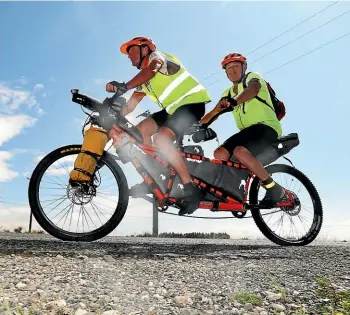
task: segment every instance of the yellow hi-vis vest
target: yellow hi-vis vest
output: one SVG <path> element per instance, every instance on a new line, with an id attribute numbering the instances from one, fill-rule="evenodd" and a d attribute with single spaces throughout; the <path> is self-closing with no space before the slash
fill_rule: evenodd
<path id="1" fill-rule="evenodd" d="M 148 82 L 141 85 L 143 92 L 162 108 L 165 108 L 168 114 L 172 115 L 179 107 L 186 104 L 199 103 L 203 102 L 207 103 L 211 101 L 210 97 L 205 87 L 200 84 L 185 68 L 176 57 L 166 53 L 162 53 L 168 58 L 168 71 L 170 67 L 169 75 L 165 75 L 158 71 L 154 77 Z"/>
<path id="2" fill-rule="evenodd" d="M 282 135 L 282 127 L 280 122 L 277 118 L 275 113 L 273 109 L 273 106 L 266 83 L 262 76 L 256 72 L 251 72 L 247 77 L 246 82 L 252 79 L 256 79 L 260 82 L 261 86 L 258 96 L 266 101 L 269 105 L 269 106 L 254 98 L 251 99 L 234 107 L 232 112 L 238 129 L 241 130 L 258 123 L 262 123 L 267 125 L 274 129 L 277 133 L 279 137 Z M 229 91 L 232 98 L 244 91 L 243 83 L 241 81 L 238 85 L 238 93 L 235 95 L 233 86 L 231 86 L 223 92 L 222 97 L 229 96 Z"/>

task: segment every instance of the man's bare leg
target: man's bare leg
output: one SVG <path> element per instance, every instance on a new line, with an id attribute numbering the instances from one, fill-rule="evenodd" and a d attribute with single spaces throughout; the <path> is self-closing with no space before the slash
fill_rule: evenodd
<path id="1" fill-rule="evenodd" d="M 270 202 L 274 203 L 280 201 L 285 195 L 284 189 L 272 179 L 266 170 L 263 166 L 261 162 L 254 157 L 249 150 L 241 146 L 237 146 L 233 152 L 234 157 L 241 163 L 245 165 L 248 169 L 258 177 L 263 185 L 267 191 L 265 198 L 263 198 L 262 202 Z M 215 150 L 214 155 L 215 158 L 224 160 L 228 161 L 231 155 L 225 148 L 221 147 Z"/>
<path id="2" fill-rule="evenodd" d="M 184 185 L 184 199 L 185 203 L 184 208 L 180 210 L 179 215 L 187 214 L 191 214 L 198 208 L 199 204 L 203 197 L 202 192 L 200 187 L 192 183 L 192 179 L 185 162 L 179 151 L 175 147 L 173 143 L 176 137 L 175 133 L 170 129 L 166 127 L 161 127 L 159 133 L 156 138 L 156 146 L 159 147 L 161 152 L 173 167 L 181 179 Z"/>
<path id="3" fill-rule="evenodd" d="M 190 175 L 186 164 L 184 160 L 179 152 L 175 147 L 173 143 L 176 137 L 175 133 L 170 129 L 165 127 L 161 127 L 158 135 L 155 140 L 155 145 L 159 148 L 161 152 L 166 158 L 176 171 L 184 184 L 191 183 L 192 179 Z"/>
<path id="4" fill-rule="evenodd" d="M 157 132 L 158 128 L 158 127 L 155 121 L 151 118 L 146 118 L 146 119 L 140 122 L 136 127 L 141 133 L 143 137 L 144 141 L 143 143 L 147 145 L 152 145 L 152 139 L 151 137 Z"/>

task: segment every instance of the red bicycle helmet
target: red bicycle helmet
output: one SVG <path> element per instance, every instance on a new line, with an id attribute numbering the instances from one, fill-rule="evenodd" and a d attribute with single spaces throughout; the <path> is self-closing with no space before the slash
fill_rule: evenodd
<path id="1" fill-rule="evenodd" d="M 247 64 L 247 62 L 246 58 L 242 55 L 238 53 L 231 53 L 227 55 L 226 55 L 222 61 L 221 64 L 222 68 L 225 69 L 225 68 L 228 63 L 237 61 L 243 63 L 243 64 Z"/>

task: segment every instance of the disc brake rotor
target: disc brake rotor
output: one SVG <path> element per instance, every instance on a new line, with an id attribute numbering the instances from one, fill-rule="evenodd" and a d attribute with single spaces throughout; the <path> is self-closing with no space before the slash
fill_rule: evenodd
<path id="1" fill-rule="evenodd" d="M 299 199 L 295 193 L 290 191 L 291 195 L 292 193 L 293 201 L 293 206 L 287 207 L 281 207 L 281 209 L 287 213 L 287 214 L 291 216 L 295 216 L 299 214 L 301 211 L 301 204 Z"/>
<path id="2" fill-rule="evenodd" d="M 91 202 L 94 196 L 96 196 L 96 187 L 93 185 L 85 184 L 81 184 L 73 188 L 70 184 L 67 187 L 67 196 L 71 202 L 75 204 L 76 205 L 85 205 Z"/>

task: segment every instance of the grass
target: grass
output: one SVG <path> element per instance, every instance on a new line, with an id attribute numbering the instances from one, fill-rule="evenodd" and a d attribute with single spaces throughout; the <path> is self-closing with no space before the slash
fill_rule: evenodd
<path id="1" fill-rule="evenodd" d="M 293 314 L 298 315 L 316 314 L 319 315 L 350 315 L 350 291 L 343 289 L 341 290 L 328 279 L 324 278 L 318 278 L 314 280 L 317 287 L 313 292 L 317 297 L 324 299 L 320 304 L 316 305 L 316 309 L 310 314 L 310 310 L 306 310 L 301 306 L 297 309 L 293 311 Z M 230 298 L 231 302 L 236 301 L 241 304 L 251 303 L 254 306 L 263 306 L 263 300 L 255 294 L 243 290 L 235 293 Z M 0 313 L 8 315 L 35 315 L 35 312 L 25 312 L 17 305 L 13 311 L 11 309 L 8 297 L 5 296 L 2 289 L 2 297 L 0 300 Z M 272 284 L 277 292 L 281 293 L 283 301 L 287 301 L 287 295 L 286 291 L 276 280 L 272 280 Z M 269 310 L 274 314 L 279 314 L 279 311 L 275 310 Z M 103 310 L 93 313 L 96 315 L 102 314 Z M 285 310 L 286 315 L 291 314 L 290 310 Z"/>
<path id="2" fill-rule="evenodd" d="M 316 278 L 316 282 L 318 286 L 314 293 L 318 296 L 324 299 L 328 299 L 328 305 L 322 304 L 324 305 L 319 306 L 320 315 L 324 315 L 328 314 L 335 315 L 343 315 L 350 314 L 350 290 L 340 290 L 332 284 L 330 280 L 325 278 Z"/>
<path id="3" fill-rule="evenodd" d="M 326 278 L 315 278 L 315 284 L 317 285 L 317 289 L 313 292 L 315 296 L 324 299 L 320 304 L 316 305 L 316 313 L 311 314 L 323 315 L 350 315 L 350 290 L 341 290 L 328 279 Z M 282 302 L 287 302 L 287 296 L 286 289 L 281 286 L 277 281 L 278 280 L 273 279 L 272 284 L 277 292 L 281 294 L 282 298 Z M 301 306 L 293 312 L 297 315 L 303 315 L 310 314 L 310 313 Z M 277 314 L 279 312 L 272 311 Z M 288 312 L 285 314 L 289 314 Z"/>
<path id="4" fill-rule="evenodd" d="M 256 294 L 243 291 L 240 291 L 236 293 L 230 298 L 236 300 L 237 302 L 242 304 L 249 303 L 250 303 L 255 306 L 260 306 L 264 303 L 262 303 L 262 299 L 257 296 Z"/>
<path id="5" fill-rule="evenodd" d="M 7 233 L 29 233 L 29 230 L 25 230 L 22 226 L 15 227 L 12 231 L 7 228 L 0 227 L 0 232 Z M 42 230 L 38 229 L 39 230 L 33 229 L 32 229 L 30 233 L 33 234 L 43 234 L 46 233 Z"/>
<path id="6" fill-rule="evenodd" d="M 276 291 L 281 294 L 283 302 L 284 301 L 285 301 L 287 297 L 286 294 L 286 289 L 280 285 L 277 281 L 277 280 L 274 279 L 273 278 L 272 283 Z"/>
<path id="7" fill-rule="evenodd" d="M 1 285 L 2 297 L 0 300 L 0 308 L 1 314 L 12 315 L 12 314 L 21 315 L 25 315 L 25 313 L 17 304 L 16 306 L 14 312 L 11 310 L 10 304 L 8 300 L 9 300 L 7 296 L 5 296 L 2 286 Z M 30 315 L 34 315 L 35 314 L 29 313 L 26 314 Z M 7 313 L 4 313 L 5 312 Z"/>

